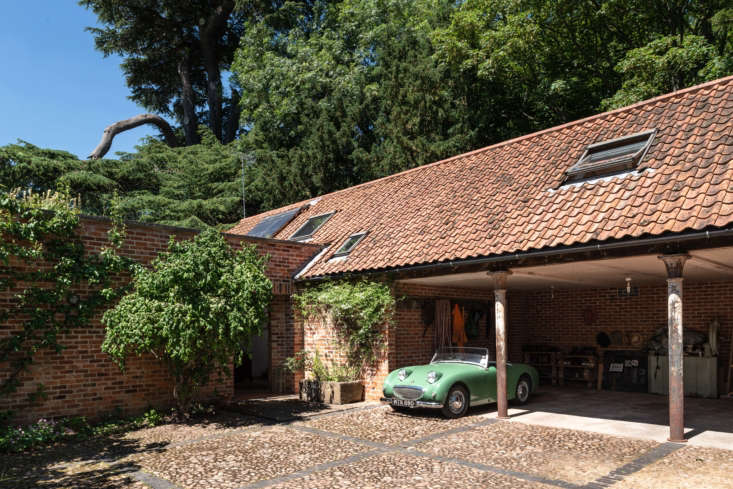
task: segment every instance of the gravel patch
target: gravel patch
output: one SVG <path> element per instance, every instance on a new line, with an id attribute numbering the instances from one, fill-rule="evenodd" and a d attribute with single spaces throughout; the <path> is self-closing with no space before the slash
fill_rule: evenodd
<path id="1" fill-rule="evenodd" d="M 429 411 L 403 414 L 393 411 L 389 406 L 365 411 L 349 412 L 340 415 L 306 421 L 303 425 L 370 441 L 391 444 L 396 444 L 432 435 L 455 428 L 476 423 L 487 419 L 480 414 L 474 414 L 454 420 L 445 419 L 437 413 Z"/>
<path id="2" fill-rule="evenodd" d="M 408 487 L 418 489 L 456 487 L 467 489 L 505 488 L 510 489 L 550 489 L 552 486 L 521 480 L 506 476 L 463 467 L 455 464 L 445 463 L 424 458 L 395 453 L 388 453 L 370 457 L 355 463 L 330 469 L 276 485 L 271 489 L 294 489 L 310 488 L 329 489 L 333 488 L 390 489 Z"/>
<path id="3" fill-rule="evenodd" d="M 417 449 L 428 453 L 457 458 L 514 471 L 565 481 L 576 484 L 585 484 L 607 474 L 615 468 L 633 460 L 658 444 L 652 442 L 614 437 L 591 433 L 530 425 L 517 422 L 502 422 L 478 427 L 469 432 L 452 435 L 416 445 Z"/>
<path id="4" fill-rule="evenodd" d="M 722 450 L 710 448 L 688 446 L 678 450 L 636 473 L 631 475 L 621 482 L 614 486 L 614 489 L 655 489 L 659 488 L 674 489 L 733 489 L 733 451 Z"/>
<path id="5" fill-rule="evenodd" d="M 275 427 L 258 431 L 237 433 L 221 438 L 211 439 L 171 448 L 163 452 L 148 454 L 138 460 L 145 471 L 167 480 L 183 488 L 234 489 L 264 479 L 271 479 L 308 468 L 314 465 L 341 459 L 369 450 L 369 447 L 347 441 L 300 432 L 283 427 Z"/>

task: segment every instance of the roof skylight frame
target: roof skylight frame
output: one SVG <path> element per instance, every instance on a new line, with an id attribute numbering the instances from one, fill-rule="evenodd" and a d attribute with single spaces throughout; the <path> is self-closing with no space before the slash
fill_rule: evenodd
<path id="1" fill-rule="evenodd" d="M 246 236 L 270 239 L 285 228 L 304 208 L 301 206 L 262 218 L 250 231 L 246 233 Z"/>
<path id="2" fill-rule="evenodd" d="M 363 231 L 352 234 L 347 238 L 333 255 L 334 258 L 348 256 L 368 234 L 368 231 Z M 346 247 L 349 242 L 356 237 L 356 239 L 350 246 Z"/>
<path id="3" fill-rule="evenodd" d="M 564 179 L 561 185 L 587 180 L 609 176 L 620 173 L 640 169 L 638 166 L 653 143 L 657 130 L 653 129 L 609 140 L 599 142 L 588 145 L 579 160 L 570 169 L 566 170 Z M 594 164 L 590 158 L 595 154 L 602 152 L 633 145 L 639 143 L 645 143 L 632 153 L 622 154 L 617 157 L 609 157 L 601 159 Z"/>
<path id="4" fill-rule="evenodd" d="M 332 211 L 330 212 L 321 214 L 308 218 L 305 223 L 298 228 L 289 239 L 295 241 L 304 241 L 310 239 L 333 215 L 337 211 Z M 326 217 L 325 219 L 312 230 L 309 234 L 299 235 L 313 220 Z"/>

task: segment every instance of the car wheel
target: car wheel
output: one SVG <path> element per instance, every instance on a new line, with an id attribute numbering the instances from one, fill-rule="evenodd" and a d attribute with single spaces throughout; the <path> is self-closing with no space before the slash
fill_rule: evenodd
<path id="1" fill-rule="evenodd" d="M 526 375 L 522 375 L 519 379 L 516 386 L 515 397 L 515 402 L 521 405 L 526 404 L 529 399 L 531 391 L 531 379 Z"/>
<path id="2" fill-rule="evenodd" d="M 463 416 L 467 412 L 469 405 L 469 398 L 468 391 L 462 386 L 458 385 L 454 385 L 448 392 L 442 412 L 445 417 L 450 418 L 458 418 Z"/>

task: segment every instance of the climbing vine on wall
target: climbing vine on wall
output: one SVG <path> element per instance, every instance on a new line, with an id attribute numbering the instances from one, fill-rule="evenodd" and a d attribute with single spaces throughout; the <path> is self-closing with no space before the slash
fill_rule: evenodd
<path id="1" fill-rule="evenodd" d="M 377 354 L 384 344 L 384 326 L 393 323 L 396 302 L 389 284 L 365 280 L 353 281 L 327 282 L 316 286 L 308 287 L 294 297 L 295 302 L 302 315 L 307 318 L 330 316 L 337 330 L 338 338 L 346 349 L 351 365 L 361 367 L 374 361 Z"/>
<path id="2" fill-rule="evenodd" d="M 131 261 L 118 255 L 124 239 L 124 227 L 118 214 L 113 212 L 113 224 L 108 234 L 108 245 L 98 254 L 87 253 L 81 238 L 78 234 L 80 202 L 70 196 L 67 190 L 35 194 L 30 191 L 0 191 L 0 298 L 6 298 L 0 304 L 0 324 L 11 333 L 0 338 L 0 364 L 10 366 L 0 381 L 0 395 L 7 395 L 18 389 L 20 376 L 32 364 L 36 354 L 45 350 L 59 353 L 63 350 L 62 335 L 74 328 L 86 325 L 98 311 L 124 291 L 124 287 L 112 288 L 113 277 L 130 268 Z M 43 386 L 39 385 L 36 392 L 43 392 Z"/>

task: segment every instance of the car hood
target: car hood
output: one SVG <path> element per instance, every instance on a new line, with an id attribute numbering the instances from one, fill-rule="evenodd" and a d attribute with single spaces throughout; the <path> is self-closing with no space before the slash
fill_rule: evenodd
<path id="1" fill-rule="evenodd" d="M 434 371 L 441 375 L 449 376 L 456 373 L 464 373 L 469 372 L 482 371 L 483 369 L 475 364 L 461 363 L 438 363 L 432 364 L 404 367 L 409 374 L 402 382 L 398 378 L 398 374 L 401 369 L 394 371 L 390 377 L 394 376 L 394 382 L 405 385 L 415 384 L 419 385 L 423 384 L 426 380 L 427 375 L 430 371 Z"/>

